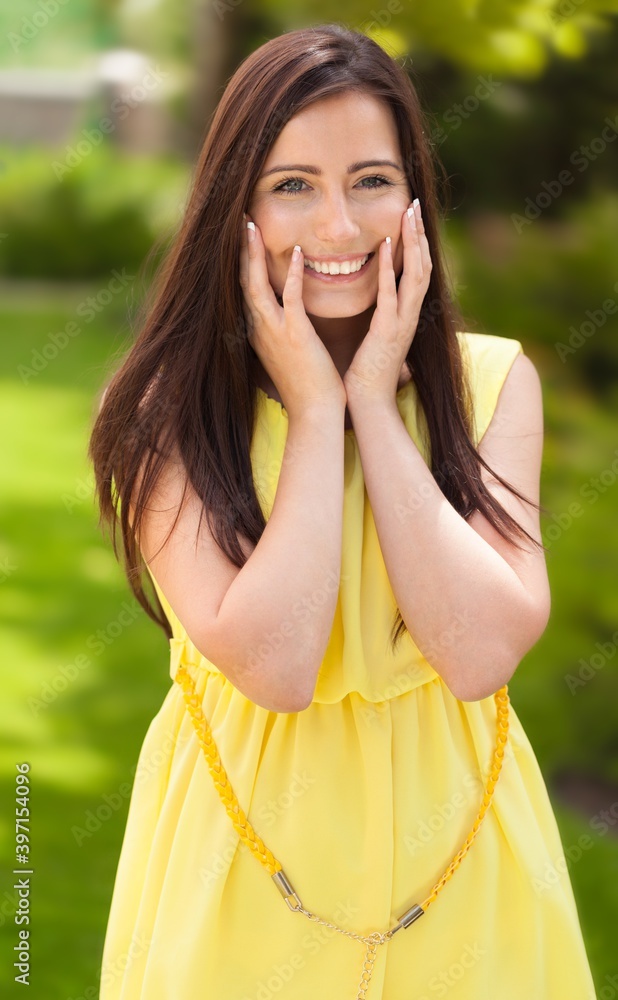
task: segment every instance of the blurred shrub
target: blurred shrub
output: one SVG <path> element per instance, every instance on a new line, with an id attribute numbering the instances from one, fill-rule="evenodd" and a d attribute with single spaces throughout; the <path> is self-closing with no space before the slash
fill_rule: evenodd
<path id="1" fill-rule="evenodd" d="M 5 168 L 0 196 L 3 237 L 0 243 L 0 273 L 6 277 L 81 280 L 102 277 L 115 268 L 137 269 L 156 239 L 174 229 L 181 218 L 189 171 L 186 164 L 170 158 L 137 157 L 123 153 L 110 144 L 103 143 L 58 177 L 56 163 L 65 164 L 46 148 L 30 147 L 0 151 Z"/>
<path id="2" fill-rule="evenodd" d="M 516 671 L 509 686 L 519 714 L 548 779 L 560 773 L 585 773 L 615 783 L 618 779 L 618 742 L 614 713 L 607 709 L 618 699 L 618 595 L 615 585 L 615 552 L 618 545 L 618 523 L 615 516 L 618 469 L 615 414 L 618 401 L 618 344 L 615 334 L 618 321 L 618 194 L 600 191 L 590 201 L 565 205 L 561 219 L 540 217 L 518 231 L 509 215 L 488 212 L 465 219 L 450 219 L 445 226 L 450 271 L 468 329 L 519 339 L 537 367 L 543 387 L 544 431 L 541 501 L 550 511 L 540 519 L 552 595 L 552 615 L 547 630 Z"/>
<path id="3" fill-rule="evenodd" d="M 466 220 L 449 220 L 445 229 L 453 254 L 453 267 L 460 290 L 459 299 L 471 329 L 497 333 L 538 344 L 548 370 L 558 383 L 567 385 L 574 375 L 608 404 L 615 400 L 618 377 L 618 341 L 615 335 L 618 318 L 618 276 L 615 263 L 618 258 L 618 193 L 600 190 L 590 201 L 568 203 L 562 219 L 549 221 L 541 217 L 521 223 L 523 216 L 519 211 L 510 216 L 494 213 L 479 214 Z"/>

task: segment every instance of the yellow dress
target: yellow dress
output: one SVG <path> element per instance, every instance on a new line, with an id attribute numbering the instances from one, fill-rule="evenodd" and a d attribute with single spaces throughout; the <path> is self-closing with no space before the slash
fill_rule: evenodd
<path id="1" fill-rule="evenodd" d="M 198 651 L 154 580 L 172 627 L 170 674 L 184 663 L 192 674 L 229 780 L 253 827 L 280 862 L 307 910 L 361 935 L 388 930 L 410 906 L 423 900 L 461 847 L 479 810 L 495 739 L 496 704 L 492 696 L 476 702 L 457 701 L 406 632 L 393 656 L 388 641 L 395 606 L 366 492 L 355 432 L 346 430 L 344 523 L 340 591 L 330 639 L 310 707 L 298 713 L 275 713 L 253 703 Z M 216 790 L 178 685 L 174 682 L 148 729 L 140 752 L 105 940 L 100 999 L 114 1000 L 356 1000 L 365 945 L 290 910 L 268 874 L 237 835 Z M 493 801 L 476 838 L 457 871 L 421 918 L 378 948 L 367 1000 L 594 1000 L 594 988 L 557 825 L 535 754 L 511 705 L 509 740 Z M 523 346 L 517 340 L 475 333 L 458 334 L 471 373 L 477 444 L 489 423 L 508 370 Z M 287 432 L 287 412 L 259 389 L 259 417 L 251 446 L 254 477 L 266 518 L 272 509 Z M 413 380 L 397 393 L 397 406 L 411 436 L 428 462 Z"/>

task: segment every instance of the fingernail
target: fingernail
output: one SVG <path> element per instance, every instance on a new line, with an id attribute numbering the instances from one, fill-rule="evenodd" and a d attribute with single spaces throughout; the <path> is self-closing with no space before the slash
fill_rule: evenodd
<path id="1" fill-rule="evenodd" d="M 292 261 L 296 261 L 299 259 L 300 255 L 301 249 L 300 245 L 295 245 L 293 251 L 292 257 Z"/>
<path id="2" fill-rule="evenodd" d="M 385 239 L 389 253 L 392 255 L 391 237 L 387 236 Z"/>
<path id="3" fill-rule="evenodd" d="M 420 215 L 420 203 L 418 198 L 415 198 L 413 202 L 413 209 L 418 209 Z"/>
<path id="4" fill-rule="evenodd" d="M 251 221 L 247 221 L 247 238 L 249 242 L 253 242 L 255 238 L 255 224 Z"/>
<path id="5" fill-rule="evenodd" d="M 407 216 L 412 226 L 416 226 L 416 217 L 415 213 L 414 206 L 412 206 L 407 209 Z"/>

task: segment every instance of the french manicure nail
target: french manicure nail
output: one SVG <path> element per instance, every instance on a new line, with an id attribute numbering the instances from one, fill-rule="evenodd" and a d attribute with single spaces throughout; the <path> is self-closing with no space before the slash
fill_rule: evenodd
<path id="1" fill-rule="evenodd" d="M 253 242 L 255 238 L 255 225 L 253 221 L 247 221 L 247 237 L 249 242 Z"/>
<path id="2" fill-rule="evenodd" d="M 391 237 L 387 236 L 385 239 L 389 253 L 392 255 Z"/>
<path id="3" fill-rule="evenodd" d="M 415 210 L 418 209 L 420 215 L 420 203 L 418 198 L 415 198 L 413 202 L 413 207 Z"/>

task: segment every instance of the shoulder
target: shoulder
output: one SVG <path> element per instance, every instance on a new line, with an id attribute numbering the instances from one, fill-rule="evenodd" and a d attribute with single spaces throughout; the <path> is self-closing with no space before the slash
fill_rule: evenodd
<path id="1" fill-rule="evenodd" d="M 511 433 L 518 427 L 517 433 L 525 433 L 542 428 L 542 388 L 539 374 L 532 360 L 524 353 L 522 343 L 517 339 L 488 334 L 465 332 L 458 334 L 465 369 L 468 376 L 473 400 L 477 443 L 488 433 L 494 435 L 501 432 Z"/>
<path id="2" fill-rule="evenodd" d="M 458 331 L 457 336 L 464 362 L 470 368 L 470 374 L 475 376 L 505 373 L 518 355 L 524 353 L 522 343 L 516 339 L 490 334 L 467 331 Z"/>
<path id="3" fill-rule="evenodd" d="M 543 437 L 543 403 L 541 378 L 532 360 L 522 353 L 513 362 L 506 376 L 498 397 L 497 404 L 487 430 L 488 435 L 535 435 Z"/>
<path id="4" fill-rule="evenodd" d="M 542 386 L 541 379 L 536 367 L 529 356 L 522 353 L 515 357 L 507 372 L 502 389 L 499 400 L 517 402 L 520 408 L 524 408 L 528 405 L 541 399 L 542 393 Z"/>

